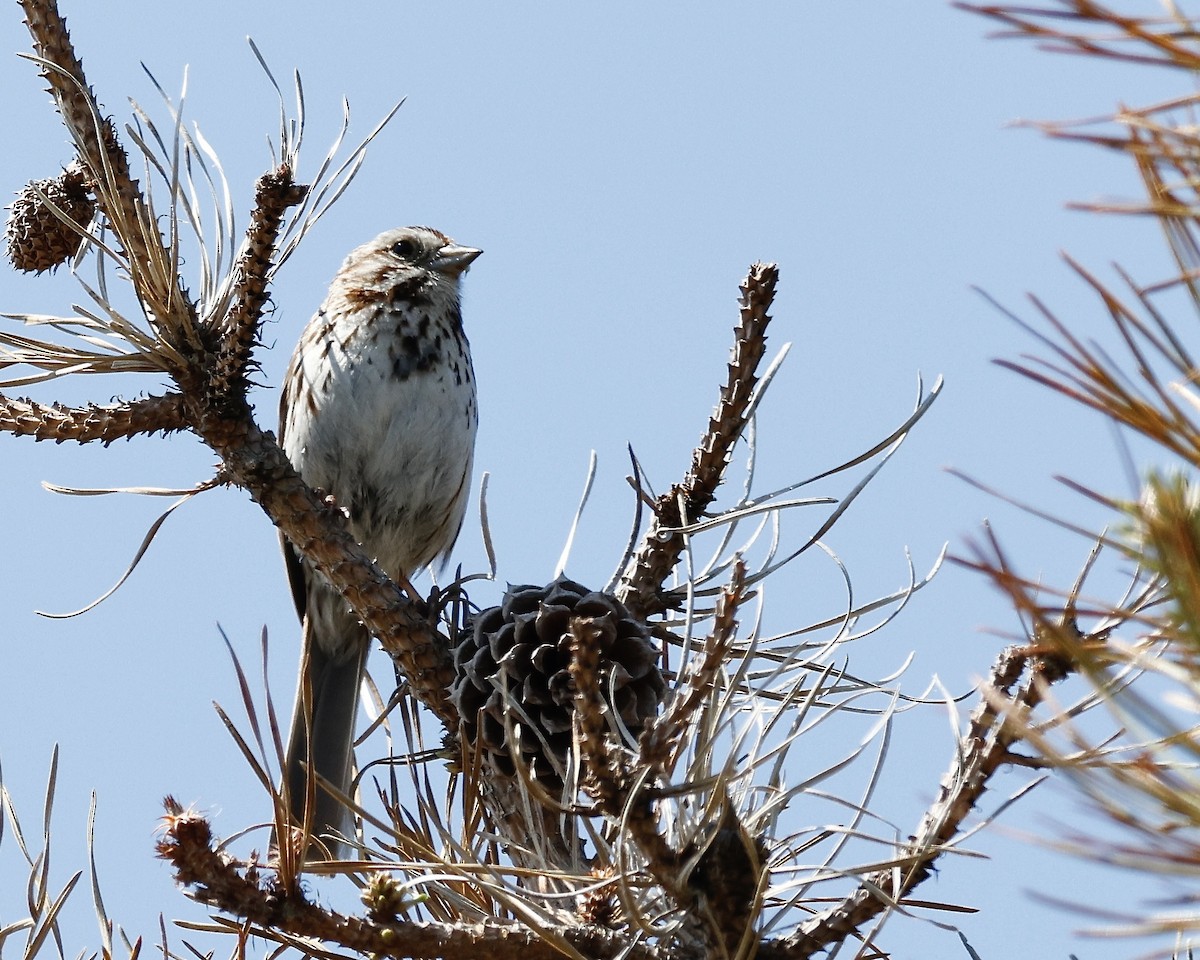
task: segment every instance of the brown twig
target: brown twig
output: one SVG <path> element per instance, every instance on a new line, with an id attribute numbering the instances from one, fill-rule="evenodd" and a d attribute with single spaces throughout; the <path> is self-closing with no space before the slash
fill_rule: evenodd
<path id="1" fill-rule="evenodd" d="M 36 440 L 52 440 L 57 443 L 68 441 L 83 443 L 98 441 L 106 445 L 118 439 L 128 439 L 136 435 L 164 434 L 188 429 L 183 398 L 178 392 L 107 405 L 90 404 L 82 408 L 69 407 L 58 403 L 42 404 L 29 399 L 0 397 L 0 431 L 20 436 L 32 436 Z"/>
<path id="2" fill-rule="evenodd" d="M 232 273 L 234 293 L 232 305 L 222 323 L 221 342 L 212 372 L 214 389 L 228 393 L 245 393 L 247 370 L 252 361 L 252 350 L 258 342 L 264 312 L 269 296 L 268 276 L 286 210 L 302 201 L 307 188 L 294 182 L 292 170 L 286 164 L 262 175 L 256 185 L 254 208 L 241 251 Z"/>
<path id="3" fill-rule="evenodd" d="M 1045 41 L 1046 48 L 1055 52 L 1067 52 L 1137 64 L 1174 67 L 1194 71 L 1200 67 L 1200 51 L 1187 46 L 1188 41 L 1194 42 L 1194 36 L 1178 18 L 1127 16 L 1092 0 L 1060 0 L 1059 7 L 1029 7 L 1001 4 L 953 3 L 958 8 L 986 16 L 1008 26 L 1010 30 L 999 35 L 1007 37 L 1020 36 Z M 1104 34 L 1093 35 L 1063 27 L 1059 24 L 1104 27 Z M 1146 52 L 1133 53 L 1128 48 L 1136 46 Z"/>
<path id="4" fill-rule="evenodd" d="M 830 910 L 813 917 L 784 940 L 759 953 L 768 960 L 802 960 L 856 933 L 880 914 L 905 900 L 914 889 L 932 875 L 936 861 L 946 852 L 999 769 L 1006 764 L 1030 766 L 1029 759 L 1014 752 L 1015 745 L 1024 739 L 1032 711 L 1043 701 L 1049 685 L 1060 681 L 1077 668 L 1079 643 L 1088 641 L 1076 627 L 1075 605 L 1082 577 L 1060 609 L 1048 609 L 1035 603 L 1034 587 L 1013 574 L 996 539 L 989 529 L 987 554 L 968 564 L 986 573 L 1015 603 L 1019 612 L 1033 624 L 1033 643 L 1003 650 L 992 670 L 940 786 L 938 799 L 927 811 L 894 865 L 864 877 L 855 891 Z"/>
<path id="5" fill-rule="evenodd" d="M 737 609 L 745 599 L 744 593 L 746 569 L 744 561 L 739 558 L 733 564 L 731 581 L 719 595 L 713 615 L 712 628 L 700 651 L 685 668 L 683 681 L 675 690 L 664 712 L 649 725 L 639 740 L 640 763 L 669 774 L 674 766 L 686 734 L 697 711 L 701 708 L 718 672 L 724 667 L 735 640 L 738 623 L 736 617 Z"/>
<path id="6" fill-rule="evenodd" d="M 802 960 L 850 937 L 886 910 L 892 909 L 933 873 L 935 863 L 946 851 L 1000 767 L 1013 761 L 1011 747 L 1022 738 L 1020 723 L 1011 722 L 1014 715 L 1025 716 L 1042 698 L 1046 683 L 1061 679 L 1062 673 L 1052 662 L 1033 657 L 1028 647 L 1011 647 L 1001 654 L 981 692 L 981 697 L 941 784 L 937 801 L 930 807 L 895 865 L 864 877 L 856 889 L 833 908 L 810 919 L 784 940 L 764 945 L 758 955 L 763 960 Z M 1023 675 L 1027 679 L 1017 692 L 1010 692 Z"/>
<path id="7" fill-rule="evenodd" d="M 587 618 L 575 617 L 570 622 L 570 672 L 574 686 L 584 787 L 603 814 L 620 823 L 623 833 L 633 840 L 645 860 L 645 869 L 684 913 L 686 928 L 698 932 L 711 956 L 745 956 L 752 943 L 755 913 L 752 907 L 763 879 L 764 845 L 747 833 L 726 793 L 715 798 L 720 810 L 715 830 L 707 831 L 707 837 L 678 850 L 667 840 L 659 826 L 654 804 L 656 777 L 668 767 L 652 759 L 673 749 L 711 688 L 714 672 L 722 666 L 737 626 L 734 616 L 744 585 L 745 568 L 740 559 L 734 565 L 733 582 L 723 591 L 715 618 L 714 633 L 694 664 L 687 688 L 678 693 L 665 721 L 650 727 L 641 739 L 636 757 L 619 749 L 613 742 L 605 717 L 605 702 L 602 695 L 596 629 Z"/>
<path id="8" fill-rule="evenodd" d="M 630 936 L 595 926 L 563 926 L 552 929 L 552 939 L 521 921 L 498 921 L 468 925 L 430 922 L 383 922 L 348 916 L 321 907 L 307 900 L 299 889 L 285 890 L 263 881 L 254 865 L 241 871 L 230 857 L 216 851 L 210 824 L 200 815 L 183 809 L 172 797 L 165 800 L 164 836 L 158 845 L 158 854 L 172 865 L 177 881 L 185 886 L 193 899 L 250 922 L 258 935 L 302 948 L 317 940 L 332 943 L 364 955 L 387 957 L 455 957 L 464 960 L 561 960 L 562 954 L 551 939 L 566 943 L 588 957 L 603 958 L 624 956 L 640 960 L 656 960 L 662 953 L 647 945 L 632 943 Z"/>
<path id="9" fill-rule="evenodd" d="M 764 884 L 768 878 L 765 870 L 766 846 L 761 838 L 752 836 L 741 821 L 727 795 L 719 797 L 720 805 L 716 830 L 711 833 L 689 876 L 690 886 L 700 894 L 697 907 L 707 922 L 710 940 L 726 957 L 746 960 L 756 953 L 755 932 Z"/>
<path id="10" fill-rule="evenodd" d="M 607 709 L 602 692 L 596 627 L 585 617 L 573 617 L 570 622 L 570 673 L 575 689 L 575 706 L 580 725 L 579 745 L 584 775 L 584 787 L 594 798 L 600 811 L 621 823 L 647 860 L 646 869 L 667 892 L 677 898 L 690 899 L 680 876 L 680 856 L 667 841 L 659 829 L 650 792 L 641 768 L 635 767 L 611 745 L 605 714 Z"/>
<path id="11" fill-rule="evenodd" d="M 194 425 L 199 435 L 221 456 L 231 481 L 246 489 L 290 540 L 334 584 L 405 673 L 414 694 L 443 720 L 452 732 L 457 729 L 458 716 L 448 699 L 448 691 L 454 675 L 449 645 L 393 581 L 385 575 L 348 532 L 343 515 L 322 499 L 300 478 L 270 433 L 262 432 L 253 421 L 248 408 L 231 416 L 211 414 Z"/>
<path id="12" fill-rule="evenodd" d="M 756 371 L 765 351 L 766 329 L 771 319 L 768 313 L 778 280 L 778 268 L 772 263 L 754 263 L 741 286 L 740 323 L 735 329 L 735 341 L 728 367 L 728 377 L 706 431 L 693 454 L 692 465 L 684 479 L 658 498 L 654 505 L 654 515 L 628 571 L 623 576 L 615 593 L 634 615 L 643 619 L 672 607 L 671 599 L 664 596 L 661 589 L 682 555 L 687 541 L 677 529 L 697 520 L 713 502 L 736 443 L 745 428 L 747 414 L 757 380 Z"/>
<path id="13" fill-rule="evenodd" d="M 44 61 L 41 74 L 48 83 L 57 108 L 75 143 L 76 151 L 94 186 L 97 203 L 127 254 L 132 279 L 144 306 L 171 347 L 187 341 L 197 328 L 195 310 L 178 275 L 172 251 L 162 240 L 137 182 L 131 175 L 128 157 L 110 120 L 102 117 L 55 0 L 20 0 L 36 55 Z"/>

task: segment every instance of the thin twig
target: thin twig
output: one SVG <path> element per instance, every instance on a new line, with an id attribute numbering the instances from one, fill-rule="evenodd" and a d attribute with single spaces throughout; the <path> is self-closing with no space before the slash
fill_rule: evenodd
<path id="1" fill-rule="evenodd" d="M 765 351 L 766 330 L 771 318 L 768 314 L 778 280 L 778 268 L 772 263 L 754 263 L 741 286 L 740 322 L 735 331 L 735 341 L 728 369 L 728 378 L 702 440 L 694 452 L 691 467 L 684 478 L 656 500 L 653 517 L 630 568 L 617 587 L 617 596 L 636 617 L 645 618 L 670 608 L 673 603 L 662 595 L 662 587 L 683 554 L 687 541 L 679 529 L 695 522 L 713 502 L 737 441 L 744 431 L 757 379 L 756 371 Z"/>
<path id="2" fill-rule="evenodd" d="M 106 445 L 116 440 L 161 432 L 165 434 L 187 429 L 183 397 L 176 392 L 108 405 L 90 404 L 85 407 L 69 407 L 58 403 L 44 404 L 28 399 L 14 399 L 0 396 L 0 431 L 20 436 L 32 436 L 37 440 L 52 440 L 57 443 L 68 441 L 83 443 L 98 441 Z"/>
<path id="3" fill-rule="evenodd" d="M 223 323 L 222 342 L 213 369 L 213 380 L 217 390 L 245 392 L 247 370 L 251 362 L 253 349 L 258 342 L 264 311 L 269 295 L 268 279 L 284 216 L 288 208 L 301 202 L 308 188 L 295 183 L 290 167 L 283 165 L 259 177 L 256 187 L 255 204 L 242 249 L 231 274 L 233 289 L 232 305 Z"/>
<path id="4" fill-rule="evenodd" d="M 177 880 L 196 900 L 248 921 L 258 935 L 301 948 L 321 940 L 364 955 L 395 957 L 457 957 L 466 960 L 561 960 L 562 950 L 553 942 L 555 938 L 587 957 L 604 958 L 627 957 L 631 960 L 656 960 L 662 953 L 623 934 L 595 926 L 566 926 L 553 930 L 550 938 L 521 921 L 500 921 L 468 925 L 426 922 L 378 922 L 370 919 L 346 916 L 308 901 L 299 890 L 286 891 L 263 884 L 255 865 L 241 871 L 227 855 L 217 852 L 210 825 L 202 816 L 186 810 L 169 796 L 165 802 L 164 835 L 158 846 L 159 855 L 173 866 Z"/>
<path id="5" fill-rule="evenodd" d="M 1045 678 L 1041 662 L 1030 658 L 1028 648 L 1012 647 L 1000 654 L 973 713 L 967 731 L 956 746 L 955 756 L 941 782 L 938 799 L 926 812 L 895 867 L 889 867 L 862 878 L 856 890 L 832 908 L 801 924 L 794 933 L 781 941 L 763 945 L 758 955 L 765 960 L 802 960 L 848 938 L 884 912 L 892 909 L 933 873 L 935 863 L 947 851 L 999 768 L 1010 761 L 1010 749 L 1021 737 L 1019 726 L 1008 722 L 1010 711 L 1028 712 L 1041 699 Z M 1009 691 L 1030 668 L 1035 668 L 1017 693 Z"/>

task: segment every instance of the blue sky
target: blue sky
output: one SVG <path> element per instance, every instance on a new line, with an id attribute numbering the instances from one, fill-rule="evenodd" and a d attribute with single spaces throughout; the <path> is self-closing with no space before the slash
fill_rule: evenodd
<path id="1" fill-rule="evenodd" d="M 1064 210 L 1065 201 L 1137 196 L 1138 182 L 1123 160 L 1014 126 L 1012 120 L 1086 117 L 1183 93 L 1178 76 L 1043 54 L 1022 43 L 987 40 L 988 23 L 941 4 L 614 4 L 588 9 L 509 3 L 251 6 L 222 0 L 203 6 L 133 0 L 120 6 L 75 4 L 63 8 L 102 104 L 124 122 L 130 96 L 163 118 L 142 62 L 168 91 L 177 91 L 188 66 L 188 114 L 220 154 L 243 221 L 254 176 L 267 167 L 277 105 L 244 37 L 252 35 L 280 79 L 301 70 L 309 114 L 306 161 L 311 172 L 337 128 L 343 94 L 353 105 L 353 135 L 363 136 L 397 99 L 408 97 L 349 192 L 279 276 L 255 406 L 273 427 L 282 366 L 344 253 L 387 227 L 426 222 L 485 252 L 466 280 L 465 314 L 480 383 L 482 420 L 476 464 L 491 474 L 489 503 L 502 580 L 536 582 L 552 576 L 594 448 L 600 472 L 567 572 L 603 584 L 621 554 L 631 513 L 625 445 L 632 444 L 658 489 L 678 478 L 707 417 L 724 371 L 739 279 L 755 258 L 781 264 L 772 345 L 794 345 L 760 418 L 763 489 L 818 472 L 867 448 L 908 415 L 919 375 L 946 378 L 945 395 L 830 538 L 864 596 L 903 584 L 906 546 L 925 570 L 946 541 L 958 551 L 989 517 L 1023 569 L 1057 584 L 1072 578 L 1088 547 L 949 476 L 948 465 L 1086 525 L 1107 518 L 1050 478 L 1063 473 L 1123 496 L 1132 492 L 1106 425 L 991 364 L 1034 345 L 970 288 L 975 284 L 1014 308 L 1033 290 L 1080 332 L 1107 338 L 1102 314 L 1058 255 L 1063 249 L 1101 272 L 1115 259 L 1144 281 L 1171 269 L 1153 224 Z M 262 798 L 210 704 L 237 710 L 238 690 L 217 624 L 252 664 L 264 624 L 273 642 L 269 679 L 277 702 L 291 703 L 297 634 L 273 529 L 242 492 L 223 490 L 201 496 L 168 521 L 139 570 L 115 596 L 85 617 L 51 622 L 33 611 L 77 609 L 116 581 L 164 502 L 137 497 L 65 498 L 42 490 L 41 480 L 79 487 L 188 486 L 211 475 L 214 456 L 189 436 L 79 449 L 0 437 L 6 511 L 0 577 L 0 764 L 32 834 L 52 744 L 61 746 L 55 870 L 60 882 L 82 864 L 89 792 L 98 791 L 97 853 L 110 914 L 133 932 L 154 937 L 157 913 L 200 918 L 150 852 L 164 792 L 209 812 L 223 835 L 266 815 Z M 1036 904 L 1030 892 L 1085 896 L 1093 904 L 1129 905 L 1129 880 L 1048 854 L 1016 836 L 1080 820 L 1080 807 L 1064 787 L 1039 789 L 971 845 L 994 859 L 949 861 L 919 895 L 983 908 L 956 919 L 981 956 L 1128 956 L 1129 945 L 1073 941 L 1070 931 L 1089 922 Z M 894 624 L 853 655 L 883 675 L 914 653 L 904 689 L 918 694 L 935 673 L 952 692 L 966 692 L 1019 624 L 983 581 L 949 566 Z M 55 172 L 70 154 L 32 66 L 14 55 L 28 46 L 16 6 L 0 22 L 0 125 L 22 138 L 0 154 L 0 193 Z M 877 809 L 904 830 L 915 824 L 953 750 L 944 714 L 935 708 L 900 723 Z M 81 296 L 69 277 L 27 278 L 0 271 L 0 309 L 63 313 Z M 881 941 L 901 955 L 959 956 L 954 935 L 899 917 Z M 818 570 L 779 591 L 772 617 L 799 622 L 830 604 Z M 38 398 L 99 402 L 161 385 L 88 379 L 40 390 Z M 15 916 L 24 874 L 9 841 L 0 851 L 0 925 Z M 82 896 L 69 926 L 71 953 L 95 943 Z M 478 525 L 468 521 L 455 560 L 482 567 Z"/>

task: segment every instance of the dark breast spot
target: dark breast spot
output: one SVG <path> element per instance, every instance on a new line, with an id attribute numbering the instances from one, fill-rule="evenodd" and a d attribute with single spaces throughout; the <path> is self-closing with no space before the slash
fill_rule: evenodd
<path id="1" fill-rule="evenodd" d="M 428 306 L 430 302 L 428 295 L 425 291 L 426 279 L 423 275 L 417 275 L 400 281 L 394 284 L 389 291 L 389 299 L 393 305 L 404 303 L 416 307 Z"/>
<path id="2" fill-rule="evenodd" d="M 391 361 L 393 375 L 399 379 L 405 379 L 417 372 L 425 372 L 437 364 L 440 358 L 440 352 L 435 343 L 417 334 L 409 333 L 399 333 L 393 340 L 389 348 L 389 357 Z"/>

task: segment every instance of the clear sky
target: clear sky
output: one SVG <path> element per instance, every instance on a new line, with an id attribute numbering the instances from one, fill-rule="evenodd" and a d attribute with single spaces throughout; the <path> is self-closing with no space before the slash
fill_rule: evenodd
<path id="1" fill-rule="evenodd" d="M 164 119 L 142 63 L 173 93 L 188 67 L 188 114 L 223 159 L 243 225 L 253 178 L 267 167 L 277 111 L 273 95 L 244 39 L 252 35 L 279 78 L 302 71 L 310 125 L 302 179 L 322 157 L 348 96 L 359 137 L 400 97 L 408 98 L 351 189 L 278 278 L 256 405 L 273 428 L 280 375 L 296 337 L 346 251 L 390 226 L 424 222 L 486 252 L 467 277 L 465 314 L 482 393 L 478 467 L 491 473 L 489 504 L 502 581 L 540 582 L 551 577 L 594 449 L 600 472 L 567 572 L 602 585 L 623 549 L 631 513 L 625 444 L 632 443 L 658 490 L 681 475 L 723 378 L 739 280 L 753 259 L 777 260 L 782 274 L 771 344 L 794 344 L 760 419 L 763 490 L 820 471 L 869 447 L 908 415 L 919 374 L 947 382 L 933 410 L 828 541 L 846 561 L 862 597 L 903 585 L 906 546 L 924 571 L 947 541 L 958 551 L 988 517 L 1025 572 L 1069 582 L 1088 547 L 947 475 L 947 465 L 1086 525 L 1106 518 L 1049 478 L 1063 473 L 1122 496 L 1131 491 L 1109 428 L 990 362 L 1033 348 L 1030 339 L 969 288 L 976 284 L 1014 308 L 1034 290 L 1079 332 L 1108 338 L 1100 311 L 1058 256 L 1063 249 L 1102 272 L 1116 259 L 1143 281 L 1165 277 L 1171 267 L 1152 223 L 1065 211 L 1065 201 L 1137 196 L 1138 182 L 1122 158 L 1048 140 L 1011 120 L 1086 117 L 1184 92 L 1179 77 L 1039 53 L 1022 42 L 987 40 L 988 23 L 942 4 L 615 4 L 584 8 L 523 3 L 187 4 L 134 0 L 118 5 L 63 2 L 99 100 L 124 123 L 130 96 Z M 85 861 L 83 841 L 90 791 L 98 791 L 97 854 L 109 913 L 134 934 L 156 937 L 157 914 L 200 918 L 151 853 L 163 793 L 208 811 L 223 836 L 267 815 L 262 795 L 210 704 L 238 713 L 239 693 L 217 624 L 252 667 L 264 624 L 273 642 L 269 680 L 277 702 L 291 703 L 298 636 L 273 529 L 242 492 L 223 490 L 201 496 L 170 519 L 132 580 L 91 614 L 60 622 L 33 613 L 77 609 L 115 582 L 165 502 L 140 497 L 66 498 L 42 490 L 41 480 L 77 487 L 189 486 L 212 475 L 213 455 L 189 436 L 83 449 L 0 437 L 4 518 L 0 573 L 0 763 L 28 833 L 35 835 L 51 745 L 61 745 L 54 874 L 60 884 Z M 982 908 L 954 918 L 981 956 L 1127 957 L 1132 945 L 1073 940 L 1071 931 L 1093 921 L 1039 905 L 1040 893 L 1129 908 L 1131 892 L 1168 893 L 1045 852 L 1017 834 L 1054 835 L 1056 822 L 1087 823 L 1067 789 L 1045 785 L 970 844 L 993 859 L 950 859 L 917 895 Z M 949 566 L 885 632 L 853 651 L 852 668 L 884 675 L 914 655 L 903 688 L 916 695 L 935 673 L 953 693 L 966 692 L 1019 624 L 981 579 Z M 70 154 L 32 66 L 14 55 L 29 47 L 15 4 L 0 17 L 1 195 L 58 170 Z M 905 834 L 914 827 L 953 751 L 943 710 L 909 712 L 897 726 L 876 810 Z M 770 615 L 778 627 L 837 611 L 828 570 L 804 568 L 776 593 Z M 69 277 L 27 278 L 0 270 L 0 310 L 62 313 L 82 297 Z M 901 956 L 964 956 L 954 934 L 899 916 L 881 942 Z M 160 383 L 90 379 L 39 390 L 38 398 L 79 402 L 160 389 Z M 0 926 L 17 915 L 25 873 L 9 837 L 0 849 Z M 70 955 L 96 945 L 83 887 L 68 924 Z M 469 521 L 455 556 L 469 569 L 484 564 L 477 523 Z M 1013 775 L 997 783 L 996 797 L 1024 782 Z"/>

